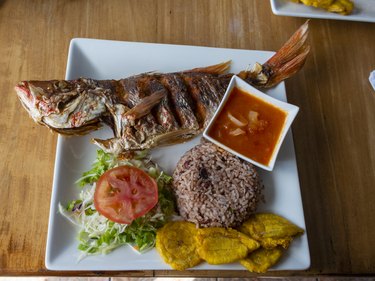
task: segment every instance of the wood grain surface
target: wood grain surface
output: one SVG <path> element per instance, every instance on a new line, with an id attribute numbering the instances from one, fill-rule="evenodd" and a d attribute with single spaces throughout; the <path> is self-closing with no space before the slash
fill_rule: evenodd
<path id="1" fill-rule="evenodd" d="M 269 1 L 261 0 L 191 0 L 171 1 L 166 0 L 116 1 L 86 0 L 76 1 L 6 1 L 0 2 L 0 192 L 0 275 L 36 275 L 187 276 L 244 277 L 253 275 L 245 271 L 206 271 L 76 272 L 47 272 L 44 262 L 57 135 L 34 123 L 18 101 L 13 88 L 19 80 L 64 78 L 69 44 L 72 38 L 79 37 L 161 43 L 262 50 L 276 50 L 306 19 L 272 15 Z M 312 19 L 310 23 L 310 35 L 311 53 L 303 70 L 286 82 L 287 94 L 290 102 L 300 107 L 300 112 L 293 126 L 294 137 L 311 257 L 311 268 L 302 272 L 270 272 L 272 276 L 329 274 L 375 274 L 375 93 L 368 81 L 369 72 L 375 68 L 375 24 L 358 22 Z"/>

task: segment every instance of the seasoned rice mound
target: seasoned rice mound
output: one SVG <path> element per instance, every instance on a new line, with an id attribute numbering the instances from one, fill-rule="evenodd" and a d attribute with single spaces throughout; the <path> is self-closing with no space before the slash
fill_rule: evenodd
<path id="1" fill-rule="evenodd" d="M 215 145 L 209 142 L 205 142 L 198 145 L 185 153 L 178 163 L 173 175 L 173 186 L 176 197 L 178 210 L 180 214 L 185 220 L 193 222 L 199 227 L 235 227 L 240 225 L 244 221 L 248 219 L 251 214 L 255 212 L 258 204 L 262 197 L 261 193 L 262 189 L 257 172 L 252 164 L 240 159 Z"/>

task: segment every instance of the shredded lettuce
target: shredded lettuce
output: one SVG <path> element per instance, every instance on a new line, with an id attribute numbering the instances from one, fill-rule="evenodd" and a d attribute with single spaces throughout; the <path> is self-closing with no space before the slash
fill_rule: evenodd
<path id="1" fill-rule="evenodd" d="M 79 186 L 83 187 L 88 184 L 92 184 L 97 181 L 102 174 L 109 169 L 114 167 L 115 163 L 116 163 L 115 158 L 114 156 L 108 153 L 106 153 L 102 150 L 97 150 L 97 156 L 90 170 L 83 173 L 82 177 L 76 182 Z"/>
<path id="2" fill-rule="evenodd" d="M 175 208 L 173 194 L 171 190 L 172 177 L 166 174 L 153 162 L 148 157 L 148 151 L 135 152 L 133 159 L 124 159 L 118 158 L 101 150 L 97 150 L 97 157 L 89 171 L 83 173 L 82 177 L 76 182 L 78 186 L 82 187 L 79 198 L 70 202 L 64 207 L 60 203 L 59 208 L 60 213 L 73 223 L 79 226 L 80 230 L 78 236 L 79 243 L 78 248 L 82 253 L 80 259 L 88 255 L 99 254 L 106 254 L 123 245 L 130 245 L 139 252 L 142 253 L 154 247 L 155 243 L 157 229 L 163 226 L 173 216 Z M 128 165 L 135 166 L 145 171 L 156 180 L 158 187 L 158 204 L 150 211 L 143 216 L 136 219 L 129 225 L 116 223 L 109 220 L 97 212 L 93 203 L 95 188 L 95 183 L 103 173 L 109 169 L 124 165 Z"/>

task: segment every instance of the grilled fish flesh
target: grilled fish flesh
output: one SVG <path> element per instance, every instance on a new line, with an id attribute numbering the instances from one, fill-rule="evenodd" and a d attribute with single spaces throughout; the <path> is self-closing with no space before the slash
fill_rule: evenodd
<path id="1" fill-rule="evenodd" d="M 74 80 L 22 81 L 14 88 L 22 104 L 34 121 L 47 127 L 54 131 L 64 135 L 80 135 L 88 133 L 99 128 L 104 124 L 111 126 L 115 137 L 105 140 L 94 139 L 93 142 L 107 152 L 118 154 L 126 151 L 148 149 L 156 146 L 172 144 L 185 141 L 199 134 L 207 125 L 219 104 L 233 75 L 227 72 L 230 66 L 230 61 L 215 65 L 172 73 L 145 73 L 118 80 L 95 80 L 88 78 L 81 78 Z M 241 71 L 237 75 L 255 87 L 264 88 L 271 87 L 299 71 L 303 65 L 310 49 L 306 42 L 308 31 L 308 24 L 306 21 L 292 36 L 278 52 L 263 65 L 257 64 L 250 70 Z"/>

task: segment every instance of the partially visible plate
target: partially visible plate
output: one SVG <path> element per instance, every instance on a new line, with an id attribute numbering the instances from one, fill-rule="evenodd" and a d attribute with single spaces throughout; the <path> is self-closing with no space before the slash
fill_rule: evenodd
<path id="1" fill-rule="evenodd" d="M 287 16 L 300 17 L 311 18 L 332 19 L 341 20 L 356 21 L 371 22 L 375 22 L 375 0 L 354 0 L 355 7 L 351 15 L 342 15 L 334 13 L 329 12 L 324 10 L 313 7 L 291 2 L 290 0 L 270 0 L 273 13 L 276 15 Z"/>
<path id="2" fill-rule="evenodd" d="M 124 246 L 107 255 L 87 257 L 78 263 L 77 259 L 79 255 L 77 236 L 79 230 L 58 213 L 58 202 L 64 204 L 78 197 L 79 189 L 74 182 L 81 176 L 82 172 L 90 169 L 92 163 L 95 158 L 97 147 L 90 143 L 90 138 L 110 138 L 112 133 L 109 128 L 104 128 L 89 135 L 78 137 L 58 137 L 48 233 L 45 264 L 49 270 L 152 270 L 171 269 L 161 258 L 157 252 L 153 250 L 141 255 L 133 251 L 130 247 Z M 225 61 L 232 60 L 231 72 L 237 73 L 255 62 L 263 63 L 274 53 L 271 52 L 171 45 L 125 42 L 88 39 L 73 39 L 70 46 L 66 76 L 66 79 L 74 79 L 82 76 L 97 79 L 118 79 L 143 72 L 156 70 L 163 72 L 179 71 L 201 66 L 205 66 Z M 297 169 L 292 135 L 289 131 L 272 172 L 260 171 L 265 187 L 265 197 L 266 203 L 260 206 L 260 211 L 270 211 L 283 216 L 299 226 L 305 229 L 305 223 Z M 300 237 L 296 238 L 278 265 L 273 268 L 279 270 L 302 270 L 308 268 L 310 264 L 310 260 L 307 233 Z M 152 157 L 165 171 L 171 174 L 181 156 L 200 141 L 200 136 L 189 142 L 153 150 Z M 203 263 L 193 269 L 230 270 L 245 270 L 239 263 L 214 266 Z M 267 91 L 268 94 L 286 102 L 286 96 L 284 82 Z"/>

